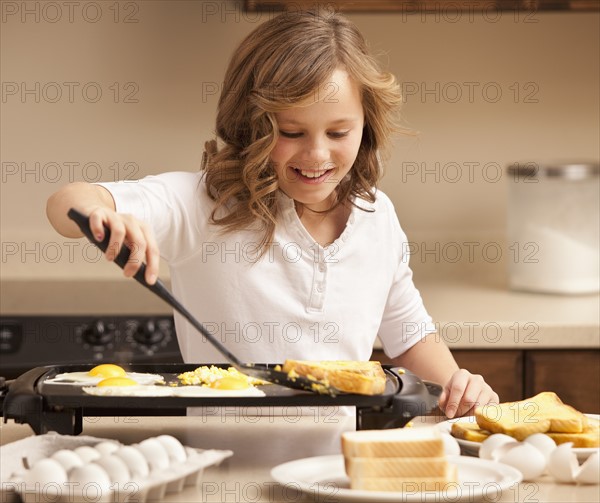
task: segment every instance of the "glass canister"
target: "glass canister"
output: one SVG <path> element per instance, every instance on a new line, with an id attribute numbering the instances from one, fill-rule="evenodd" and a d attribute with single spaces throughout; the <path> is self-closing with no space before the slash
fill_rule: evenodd
<path id="1" fill-rule="evenodd" d="M 509 284 L 512 289 L 561 294 L 581 294 L 598 292 L 600 288 L 599 251 L 600 205 L 600 163 L 572 163 L 540 164 L 533 162 L 511 164 L 507 169 L 509 184 L 508 214 Z"/>

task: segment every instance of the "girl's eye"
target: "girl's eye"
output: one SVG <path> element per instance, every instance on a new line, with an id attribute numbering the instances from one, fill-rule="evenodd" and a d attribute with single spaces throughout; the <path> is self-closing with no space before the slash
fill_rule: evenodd
<path id="1" fill-rule="evenodd" d="M 280 130 L 279 133 L 282 136 L 286 138 L 299 138 L 303 136 L 303 132 L 291 132 Z M 343 132 L 329 132 L 327 133 L 329 137 L 335 139 L 339 139 L 343 138 L 347 136 L 349 132 L 345 131 Z"/>
<path id="2" fill-rule="evenodd" d="M 348 135 L 348 131 L 344 132 L 332 132 L 328 133 L 330 137 L 335 138 L 333 139 L 338 139 L 346 137 Z"/>
<path id="3" fill-rule="evenodd" d="M 281 136 L 288 138 L 298 138 L 302 136 L 302 133 L 287 132 L 285 131 L 280 130 L 279 132 Z"/>

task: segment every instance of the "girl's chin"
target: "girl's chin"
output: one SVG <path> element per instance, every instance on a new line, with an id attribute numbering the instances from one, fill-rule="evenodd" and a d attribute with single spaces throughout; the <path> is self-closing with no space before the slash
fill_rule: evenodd
<path id="1" fill-rule="evenodd" d="M 335 169 L 329 171 L 320 177 L 313 179 L 307 179 L 307 177 L 303 177 L 291 168 L 283 174 L 287 177 L 280 181 L 279 189 L 296 202 L 310 209 L 317 211 L 325 211 L 331 208 L 335 200 L 335 190 L 339 183 L 338 176 Z"/>
<path id="2" fill-rule="evenodd" d="M 287 193 L 288 197 L 292 198 L 295 202 L 300 205 L 314 211 L 325 211 L 331 208 L 334 203 L 335 199 L 333 193 L 326 194 L 321 197 L 308 197 L 303 194 L 293 194 Z"/>

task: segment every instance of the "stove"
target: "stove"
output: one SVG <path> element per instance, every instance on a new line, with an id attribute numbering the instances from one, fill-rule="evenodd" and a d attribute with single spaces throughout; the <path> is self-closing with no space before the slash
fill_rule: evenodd
<path id="1" fill-rule="evenodd" d="M 109 363 L 122 364 L 163 363 L 183 363 L 177 341 L 173 318 L 169 315 L 62 315 L 56 316 L 2 315 L 0 319 L 0 376 L 11 380 L 33 368 L 47 365 Z"/>

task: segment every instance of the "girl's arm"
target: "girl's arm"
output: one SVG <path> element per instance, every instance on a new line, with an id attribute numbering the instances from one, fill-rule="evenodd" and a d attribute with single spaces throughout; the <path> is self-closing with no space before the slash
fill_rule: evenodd
<path id="1" fill-rule="evenodd" d="M 115 204 L 110 192 L 100 185 L 94 185 L 83 182 L 76 182 L 65 186 L 52 195 L 48 200 L 47 205 L 47 216 L 50 222 L 57 232 L 65 237 L 76 238 L 84 236 L 78 227 L 67 215 L 70 208 L 74 208 L 89 216 L 96 209 L 103 209 L 115 211 Z"/>
<path id="2" fill-rule="evenodd" d="M 111 230 L 111 241 L 105 255 L 108 260 L 114 260 L 118 254 L 123 243 L 127 244 L 132 251 L 129 260 L 124 269 L 124 274 L 129 277 L 135 274 L 145 259 L 147 266 L 145 277 L 148 283 L 153 284 L 158 276 L 159 254 L 158 248 L 151 230 L 146 224 L 129 215 L 116 213 L 115 203 L 109 191 L 100 185 L 94 185 L 83 182 L 75 182 L 60 189 L 49 198 L 47 204 L 47 217 L 57 232 L 66 237 L 75 238 L 84 236 L 77 226 L 67 215 L 70 208 L 74 208 L 89 216 L 91 229 L 98 241 L 104 239 L 104 224 Z"/>
<path id="3" fill-rule="evenodd" d="M 439 400 L 440 407 L 448 417 L 463 416 L 473 411 L 476 406 L 499 402 L 498 396 L 480 375 L 474 375 L 464 369 L 460 369 L 449 350 L 438 334 L 432 333 L 413 346 L 403 354 L 393 360 L 394 364 L 407 368 L 425 380 L 441 383 L 444 388 Z"/>

